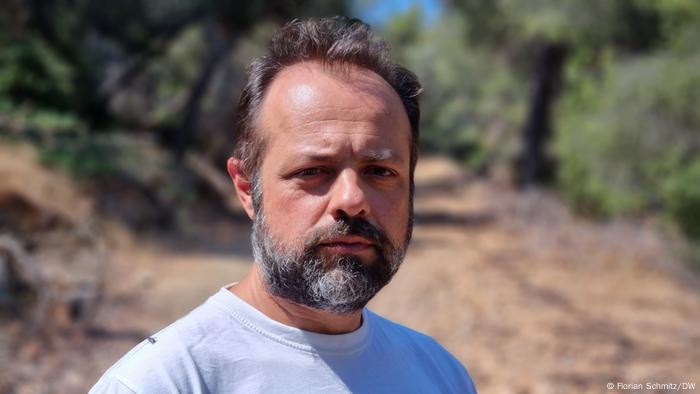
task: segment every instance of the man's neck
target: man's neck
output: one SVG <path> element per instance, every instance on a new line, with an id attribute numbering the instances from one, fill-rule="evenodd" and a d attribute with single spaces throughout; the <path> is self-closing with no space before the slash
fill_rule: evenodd
<path id="1" fill-rule="evenodd" d="M 307 331 L 324 334 L 342 334 L 351 332 L 360 327 L 362 318 L 361 311 L 357 311 L 346 315 L 339 315 L 296 304 L 270 294 L 265 287 L 257 264 L 254 264 L 248 274 L 238 283 L 230 288 L 231 292 L 270 318 L 281 323 Z"/>

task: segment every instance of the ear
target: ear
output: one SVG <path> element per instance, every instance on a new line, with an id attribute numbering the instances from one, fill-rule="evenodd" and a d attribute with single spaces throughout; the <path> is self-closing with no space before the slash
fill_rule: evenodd
<path id="1" fill-rule="evenodd" d="M 251 220 L 254 218 L 254 214 L 252 194 L 252 186 L 249 179 L 242 170 L 242 164 L 241 160 L 232 157 L 227 160 L 227 169 L 236 191 L 238 198 L 247 214 Z"/>

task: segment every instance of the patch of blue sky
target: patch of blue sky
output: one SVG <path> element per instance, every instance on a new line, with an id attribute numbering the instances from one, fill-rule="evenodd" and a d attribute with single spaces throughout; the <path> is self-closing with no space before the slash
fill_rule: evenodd
<path id="1" fill-rule="evenodd" d="M 423 18 L 423 23 L 427 25 L 437 21 L 443 6 L 441 0 L 353 0 L 351 3 L 351 9 L 353 14 L 373 26 L 380 26 L 384 24 L 394 16 L 403 14 L 415 7 L 419 7 Z"/>

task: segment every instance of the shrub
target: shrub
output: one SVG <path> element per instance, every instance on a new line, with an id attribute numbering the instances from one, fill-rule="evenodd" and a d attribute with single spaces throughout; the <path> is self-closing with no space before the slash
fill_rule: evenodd
<path id="1" fill-rule="evenodd" d="M 691 164 L 671 176 L 667 181 L 664 188 L 665 201 L 668 211 L 683 232 L 690 238 L 697 242 L 700 242 L 700 158 L 696 158 Z"/>
<path id="2" fill-rule="evenodd" d="M 681 201 L 670 202 L 664 190 L 667 180 L 685 174 L 683 179 L 690 179 L 696 172 L 688 173 L 688 163 L 695 162 L 700 151 L 700 111 L 696 108 L 700 98 L 700 55 L 678 57 L 668 53 L 622 62 L 610 63 L 600 82 L 588 77 L 569 82 L 573 85 L 560 110 L 557 139 L 555 145 L 561 163 L 559 181 L 563 192 L 579 211 L 604 215 L 631 214 L 658 209 L 670 209 Z"/>

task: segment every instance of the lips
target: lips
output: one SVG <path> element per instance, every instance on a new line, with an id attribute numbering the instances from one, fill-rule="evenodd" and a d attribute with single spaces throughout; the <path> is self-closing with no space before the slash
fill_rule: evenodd
<path id="1" fill-rule="evenodd" d="M 337 237 L 321 243 L 320 246 L 330 249 L 340 253 L 348 253 L 359 252 L 373 247 L 374 243 L 362 237 L 356 236 L 344 236 L 340 237 Z"/>

